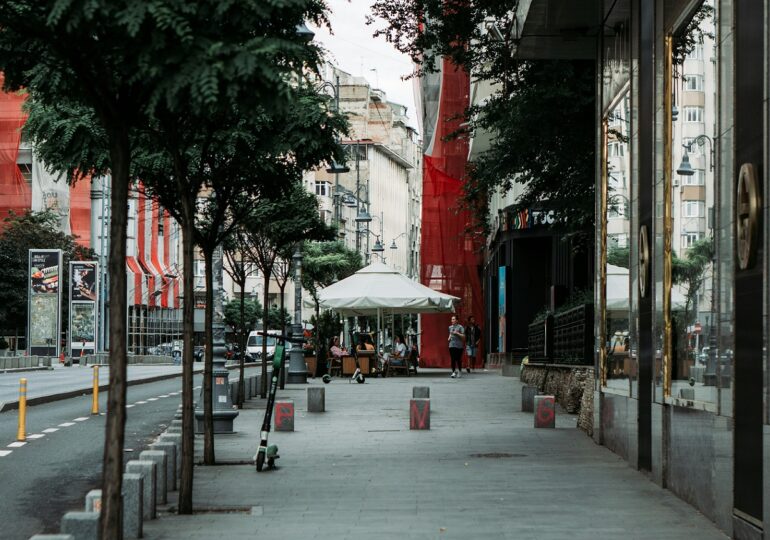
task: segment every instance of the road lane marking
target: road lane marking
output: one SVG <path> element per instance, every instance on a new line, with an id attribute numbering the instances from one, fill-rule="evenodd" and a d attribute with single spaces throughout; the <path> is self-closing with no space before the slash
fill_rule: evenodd
<path id="1" fill-rule="evenodd" d="M 157 397 L 161 398 L 166 398 L 170 396 L 168 395 L 161 395 Z"/>
<path id="2" fill-rule="evenodd" d="M 66 423 L 59 424 L 58 427 L 68 427 L 76 424 L 73 422 L 64 422 Z"/>
<path id="3" fill-rule="evenodd" d="M 75 422 L 81 422 L 86 420 L 90 417 L 79 417 L 72 420 Z"/>
<path id="4" fill-rule="evenodd" d="M 148 401 L 156 401 L 159 399 L 157 398 L 148 398 L 147 402 Z"/>
<path id="5" fill-rule="evenodd" d="M 135 406 L 134 404 L 130 404 L 125 406 L 127 407 L 125 408 L 131 408 Z"/>
<path id="6" fill-rule="evenodd" d="M 134 404 L 136 405 L 141 404 L 145 404 L 148 402 L 146 401 L 138 401 Z"/>
<path id="7" fill-rule="evenodd" d="M 18 441 L 6 445 L 8 446 L 6 447 L 14 448 L 18 448 L 23 446 L 27 444 L 26 442 Z"/>
<path id="8" fill-rule="evenodd" d="M 27 435 L 27 438 L 30 439 L 37 439 L 45 437 L 45 434 L 39 433 L 41 434 L 35 434 Z"/>
<path id="9" fill-rule="evenodd" d="M 12 453 L 12 451 L 10 450 L 0 450 L 0 457 L 4 457 Z"/>
<path id="10" fill-rule="evenodd" d="M 43 433 L 52 433 L 58 431 L 59 428 L 48 428 L 44 430 L 43 429 Z"/>

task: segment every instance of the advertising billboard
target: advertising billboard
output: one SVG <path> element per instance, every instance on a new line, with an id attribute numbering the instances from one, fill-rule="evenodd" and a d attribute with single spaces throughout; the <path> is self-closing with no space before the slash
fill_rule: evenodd
<path id="1" fill-rule="evenodd" d="M 29 355 L 58 356 L 60 351 L 61 301 L 62 250 L 46 250 L 30 249 L 29 253 L 28 310 L 28 330 L 27 351 Z"/>
<path id="2" fill-rule="evenodd" d="M 97 305 L 99 292 L 98 287 L 98 263 L 93 261 L 71 261 L 69 265 L 70 282 L 69 287 L 70 304 L 69 315 L 69 354 L 76 359 L 81 356 L 96 353 L 96 338 L 98 331 Z"/>
<path id="3" fill-rule="evenodd" d="M 506 276 L 507 268 L 504 266 L 500 266 L 498 270 L 499 274 L 498 275 L 498 352 L 502 353 L 506 352 L 506 284 Z"/>

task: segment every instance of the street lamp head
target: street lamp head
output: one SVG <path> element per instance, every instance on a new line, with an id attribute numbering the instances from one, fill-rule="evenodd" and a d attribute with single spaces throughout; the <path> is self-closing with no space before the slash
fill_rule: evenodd
<path id="1" fill-rule="evenodd" d="M 399 248 L 398 247 L 396 244 L 395 239 L 393 239 L 391 245 L 390 244 L 390 249 L 394 250 Z"/>
<path id="2" fill-rule="evenodd" d="M 355 218 L 356 223 L 368 223 L 372 221 L 372 217 L 365 208 L 362 207 L 361 209 Z"/>
<path id="3" fill-rule="evenodd" d="M 344 163 L 339 163 L 334 160 L 332 160 L 329 167 L 326 170 L 327 173 L 336 174 L 346 173 L 350 171 L 349 167 Z"/>
<path id="4" fill-rule="evenodd" d="M 375 252 L 380 253 L 384 251 L 384 247 L 381 242 L 378 236 L 377 238 L 374 245 L 371 249 L 372 252 Z"/>
<path id="5" fill-rule="evenodd" d="M 680 164 L 676 171 L 678 175 L 687 176 L 692 176 L 696 173 L 690 164 L 689 157 L 687 151 L 689 147 L 685 146 L 685 151 Z"/>
<path id="6" fill-rule="evenodd" d="M 314 38 L 315 33 L 306 26 L 304 21 L 296 26 L 295 32 L 298 37 L 303 41 L 307 43 L 311 42 Z"/>

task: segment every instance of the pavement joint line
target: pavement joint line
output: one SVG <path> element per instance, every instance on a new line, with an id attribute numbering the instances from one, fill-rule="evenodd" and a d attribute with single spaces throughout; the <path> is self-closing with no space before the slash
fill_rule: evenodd
<path id="1" fill-rule="evenodd" d="M 73 422 L 65 422 L 63 423 L 58 425 L 58 427 L 69 427 L 76 424 Z"/>
<path id="2" fill-rule="evenodd" d="M 27 438 L 30 439 L 37 439 L 45 437 L 45 434 L 41 433 L 39 434 L 35 434 L 27 435 Z"/>
<path id="3" fill-rule="evenodd" d="M 89 417 L 79 417 L 72 420 L 75 422 L 81 422 L 89 419 Z"/>
<path id="4" fill-rule="evenodd" d="M 59 428 L 48 428 L 43 430 L 43 433 L 52 433 L 58 431 Z"/>
<path id="5" fill-rule="evenodd" d="M 12 450 L 0 450 L 0 457 L 4 457 L 12 453 Z"/>
<path id="6" fill-rule="evenodd" d="M 7 447 L 14 448 L 19 448 L 27 444 L 26 442 L 20 441 L 16 441 L 7 445 Z"/>

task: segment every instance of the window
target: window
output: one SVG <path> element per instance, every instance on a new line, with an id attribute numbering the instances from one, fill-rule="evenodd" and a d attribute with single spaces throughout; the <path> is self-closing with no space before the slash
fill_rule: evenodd
<path id="1" fill-rule="evenodd" d="M 28 185 L 31 185 L 32 181 L 32 167 L 30 163 L 19 163 L 17 164 L 22 176 Z"/>
<path id="2" fill-rule="evenodd" d="M 315 181 L 315 194 L 319 196 L 330 197 L 331 195 L 331 185 L 329 182 L 321 181 Z"/>
<path id="3" fill-rule="evenodd" d="M 628 201 L 623 195 L 617 195 L 610 198 L 608 216 L 610 219 L 615 218 L 622 218 L 628 216 Z"/>
<path id="4" fill-rule="evenodd" d="M 681 250 L 684 250 L 690 247 L 696 242 L 704 237 L 703 233 L 697 232 L 686 232 L 681 234 Z"/>
<path id="5" fill-rule="evenodd" d="M 698 122 L 703 122 L 703 107 L 697 107 L 691 106 L 689 107 L 684 107 L 684 116 L 685 122 L 693 123 Z"/>
<path id="6" fill-rule="evenodd" d="M 624 143 L 616 142 L 608 144 L 609 157 L 620 157 L 624 156 Z"/>
<path id="7" fill-rule="evenodd" d="M 685 85 L 685 90 L 690 91 L 703 91 L 704 80 L 702 75 L 687 75 L 684 77 Z"/>
<path id="8" fill-rule="evenodd" d="M 692 60 L 703 60 L 703 45 L 700 43 L 695 44 L 691 52 L 687 55 L 687 59 Z"/>
<path id="9" fill-rule="evenodd" d="M 609 186 L 614 190 L 624 190 L 627 186 L 626 182 L 626 178 L 624 174 L 615 174 L 609 173 Z"/>
<path id="10" fill-rule="evenodd" d="M 608 241 L 609 247 L 625 248 L 628 247 L 628 234 L 623 233 L 621 234 L 612 234 L 608 235 Z"/>
<path id="11" fill-rule="evenodd" d="M 691 185 L 700 186 L 705 185 L 705 170 L 701 169 L 696 169 L 694 175 L 690 176 L 682 176 L 682 185 Z"/>
<path id="12" fill-rule="evenodd" d="M 205 261 L 203 260 L 195 260 L 194 263 L 194 274 L 196 277 L 200 277 L 205 276 Z"/>
<path id="13" fill-rule="evenodd" d="M 682 212 L 684 217 L 689 218 L 696 218 L 705 217 L 705 201 L 685 201 L 682 205 Z"/>

